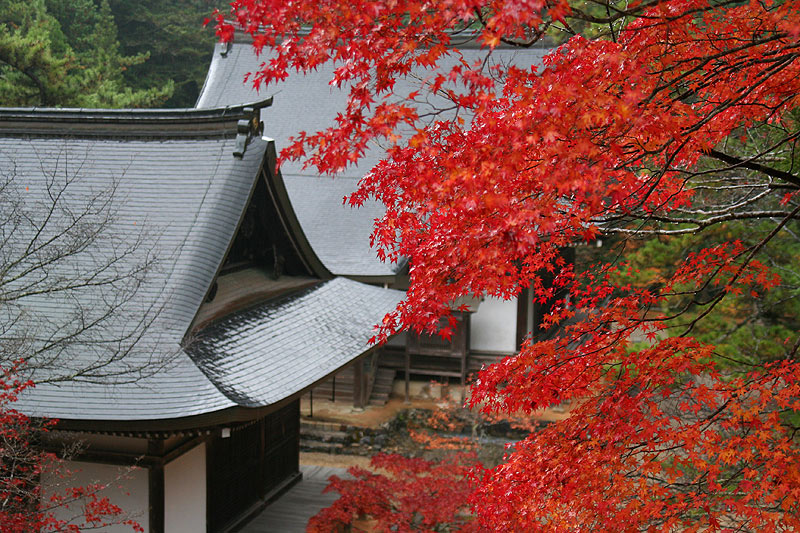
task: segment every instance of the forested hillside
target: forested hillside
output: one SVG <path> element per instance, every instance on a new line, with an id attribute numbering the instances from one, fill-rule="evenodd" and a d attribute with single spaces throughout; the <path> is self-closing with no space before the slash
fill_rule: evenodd
<path id="1" fill-rule="evenodd" d="M 203 81 L 215 40 L 213 33 L 201 24 L 217 3 L 212 0 L 178 0 L 170 2 L 155 0 L 2 0 L 0 12 L 0 106 L 113 107 L 189 107 L 193 105 Z"/>
<path id="2" fill-rule="evenodd" d="M 216 7 L 224 7 L 228 4 L 223 0 L 109 0 L 110 7 L 117 24 L 122 52 L 130 55 L 149 54 L 148 61 L 133 66 L 124 72 L 124 80 L 132 87 L 139 90 L 162 86 L 170 81 L 174 82 L 173 94 L 163 103 L 165 107 L 193 107 L 205 78 L 216 38 L 211 28 L 205 28 L 202 23 Z"/>

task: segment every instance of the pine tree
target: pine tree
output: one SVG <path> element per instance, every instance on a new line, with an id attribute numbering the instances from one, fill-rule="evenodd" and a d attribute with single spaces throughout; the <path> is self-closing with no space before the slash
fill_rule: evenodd
<path id="1" fill-rule="evenodd" d="M 4 106 L 125 107 L 152 107 L 162 103 L 174 92 L 171 80 L 147 89 L 133 89 L 124 81 L 123 74 L 130 66 L 141 64 L 147 60 L 147 54 L 121 55 L 116 26 L 107 0 L 102 0 L 98 6 L 90 0 L 8 0 L 3 7 L 0 19 L 0 100 Z"/>

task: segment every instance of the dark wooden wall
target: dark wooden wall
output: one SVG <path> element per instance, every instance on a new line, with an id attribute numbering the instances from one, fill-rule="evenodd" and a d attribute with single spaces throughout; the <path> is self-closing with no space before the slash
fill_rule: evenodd
<path id="1" fill-rule="evenodd" d="M 207 497 L 208 531 L 215 532 L 222 530 L 263 499 L 269 492 L 291 476 L 299 471 L 299 400 L 249 425 L 233 429 L 227 438 L 215 437 L 209 441 L 207 453 Z"/>

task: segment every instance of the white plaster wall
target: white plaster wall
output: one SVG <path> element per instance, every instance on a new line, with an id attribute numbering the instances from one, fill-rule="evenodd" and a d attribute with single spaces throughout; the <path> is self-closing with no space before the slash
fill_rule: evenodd
<path id="1" fill-rule="evenodd" d="M 496 352 L 509 354 L 516 351 L 516 329 L 517 303 L 516 299 L 507 301 L 500 298 L 486 297 L 477 310 L 471 317 L 470 349 L 476 351 Z"/>
<path id="2" fill-rule="evenodd" d="M 62 466 L 69 475 L 63 479 L 53 474 L 46 475 L 43 480 L 43 491 L 45 499 L 55 493 L 63 494 L 64 488 L 84 486 L 98 483 L 108 486 L 98 494 L 108 497 L 111 503 L 120 507 L 128 518 L 135 520 L 148 532 L 148 471 L 144 468 L 132 468 L 75 461 L 63 461 Z M 68 519 L 81 514 L 81 507 L 76 505 L 68 509 L 60 508 L 54 513 L 58 519 Z M 104 533 L 130 533 L 134 530 L 128 525 L 115 525 L 95 530 Z"/>
<path id="3" fill-rule="evenodd" d="M 193 533 L 206 532 L 206 443 L 202 443 L 164 466 L 165 481 L 165 532 L 170 533 Z"/>

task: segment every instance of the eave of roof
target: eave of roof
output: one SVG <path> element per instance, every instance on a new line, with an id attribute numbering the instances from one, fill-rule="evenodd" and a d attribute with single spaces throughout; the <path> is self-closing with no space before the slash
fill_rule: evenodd
<path id="1" fill-rule="evenodd" d="M 240 406 L 261 407 L 275 403 L 312 385 L 371 350 L 369 339 L 384 316 L 395 308 L 405 295 L 402 291 L 384 289 L 342 278 L 335 278 L 307 289 L 251 307 L 223 318 L 199 333 L 187 349 L 193 360 L 225 396 Z"/>
<path id="2" fill-rule="evenodd" d="M 59 428 L 78 431 L 125 432 L 150 431 L 173 432 L 212 427 L 255 419 L 266 415 L 293 401 L 325 379 L 333 372 L 356 361 L 372 352 L 376 347 L 367 343 L 374 326 L 385 313 L 391 311 L 404 295 L 401 291 L 383 289 L 342 278 L 338 278 L 241 310 L 215 322 L 200 332 L 185 350 L 201 370 L 228 399 L 229 405 L 187 416 L 129 419 L 60 417 Z"/>

